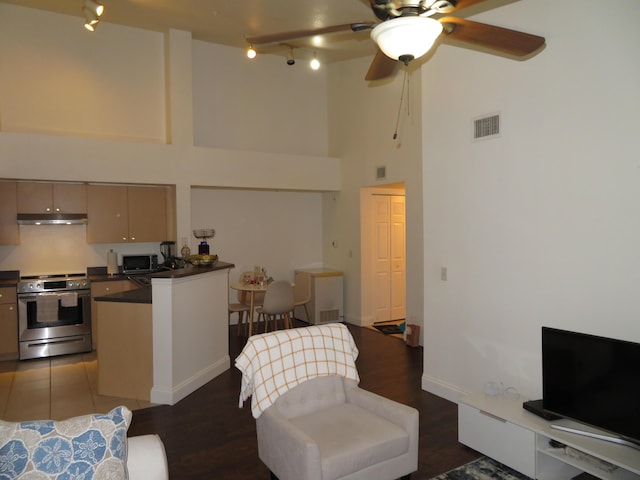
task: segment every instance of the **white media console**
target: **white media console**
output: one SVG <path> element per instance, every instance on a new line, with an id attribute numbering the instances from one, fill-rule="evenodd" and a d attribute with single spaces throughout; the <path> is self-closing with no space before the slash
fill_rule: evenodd
<path id="1" fill-rule="evenodd" d="M 569 480 L 585 472 L 603 480 L 613 480 L 640 479 L 640 450 L 623 445 L 550 428 L 552 423 L 523 409 L 521 397 L 502 394 L 494 396 L 479 393 L 462 397 L 459 401 L 459 441 L 464 444 L 532 478 L 539 480 Z M 586 428 L 578 423 L 561 420 L 564 425 L 580 429 Z"/>

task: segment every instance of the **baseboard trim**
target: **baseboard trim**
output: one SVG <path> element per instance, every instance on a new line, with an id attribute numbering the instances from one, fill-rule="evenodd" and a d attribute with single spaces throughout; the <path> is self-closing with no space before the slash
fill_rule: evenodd
<path id="1" fill-rule="evenodd" d="M 228 355 L 221 358 L 212 364 L 201 370 L 182 382 L 170 388 L 154 386 L 151 390 L 151 403 L 169 405 L 173 405 L 230 368 L 230 358 Z"/>
<path id="2" fill-rule="evenodd" d="M 433 377 L 423 374 L 421 381 L 421 385 L 422 389 L 428 392 L 455 403 L 458 403 L 459 398 L 470 393 L 458 387 L 442 381 Z"/>

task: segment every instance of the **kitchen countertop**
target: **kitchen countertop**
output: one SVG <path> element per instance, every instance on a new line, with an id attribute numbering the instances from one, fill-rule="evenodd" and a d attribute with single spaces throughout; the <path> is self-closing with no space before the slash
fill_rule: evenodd
<path id="1" fill-rule="evenodd" d="M 0 271 L 0 287 L 16 287 L 20 277 L 20 274 L 18 270 L 9 270 L 7 271 Z"/>
<path id="2" fill-rule="evenodd" d="M 210 266 L 190 266 L 185 268 L 163 271 L 145 275 L 151 278 L 181 278 L 219 270 L 233 268 L 234 264 L 219 261 L 215 264 Z M 137 303 L 152 303 L 152 288 L 149 286 L 103 296 L 95 297 L 94 300 L 99 301 L 114 302 Z M 116 275 L 108 275 L 90 275 L 91 281 L 103 281 L 128 280 L 131 275 L 122 274 Z"/>

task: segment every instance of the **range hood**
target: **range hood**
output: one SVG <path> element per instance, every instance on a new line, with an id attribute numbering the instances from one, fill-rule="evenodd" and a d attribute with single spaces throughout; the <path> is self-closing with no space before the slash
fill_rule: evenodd
<path id="1" fill-rule="evenodd" d="M 88 219 L 87 214 L 51 213 L 40 213 L 36 214 L 17 214 L 17 223 L 21 225 L 59 225 L 86 224 Z"/>

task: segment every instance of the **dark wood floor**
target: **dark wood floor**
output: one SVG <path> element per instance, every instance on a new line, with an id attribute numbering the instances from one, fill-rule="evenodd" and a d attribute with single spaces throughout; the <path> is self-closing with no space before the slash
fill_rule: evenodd
<path id="1" fill-rule="evenodd" d="M 236 336 L 233 326 L 230 332 L 230 353 L 232 368 L 173 406 L 158 406 L 135 411 L 129 435 L 156 433 L 163 439 L 167 453 L 171 480 L 204 479 L 269 479 L 268 471 L 258 458 L 255 425 L 250 409 L 250 399 L 242 409 L 238 408 L 240 373 L 232 364 L 244 345 L 244 338 Z M 365 328 L 349 326 L 360 352 L 357 364 L 363 388 L 417 408 L 420 413 L 420 438 L 419 471 L 412 475 L 413 480 L 428 479 L 479 457 L 478 453 L 457 443 L 457 405 L 420 389 L 423 365 L 422 348 L 408 348 L 402 341 Z"/>

